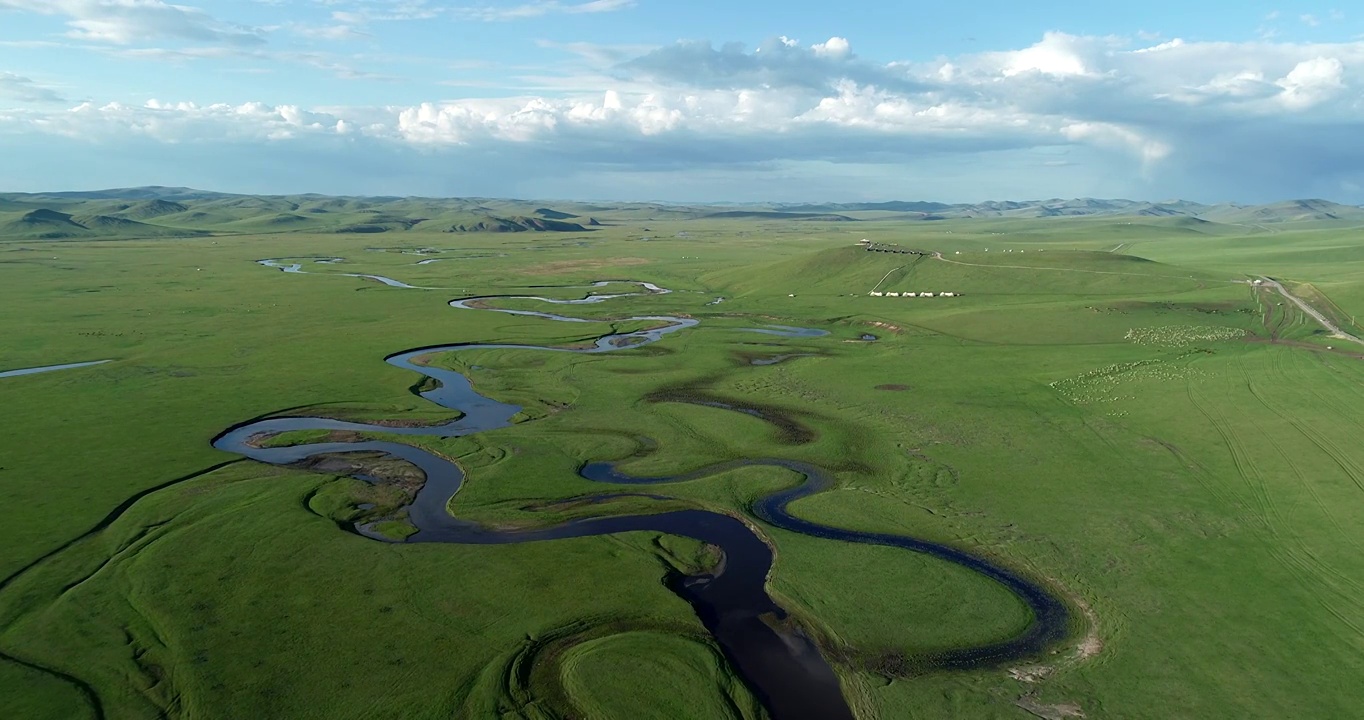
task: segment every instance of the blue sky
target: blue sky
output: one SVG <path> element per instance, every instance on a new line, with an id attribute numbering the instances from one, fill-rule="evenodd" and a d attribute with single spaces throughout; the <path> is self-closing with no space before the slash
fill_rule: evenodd
<path id="1" fill-rule="evenodd" d="M 484 3 L 432 0 L 0 0 L 0 190 L 47 190 L 161 184 L 244 192 L 459 195 L 691 201 L 928 199 L 950 201 L 1087 195 L 1253 202 L 1312 196 L 1364 204 L 1364 10 L 1309 2 L 948 3 L 607 0 L 518 0 Z"/>

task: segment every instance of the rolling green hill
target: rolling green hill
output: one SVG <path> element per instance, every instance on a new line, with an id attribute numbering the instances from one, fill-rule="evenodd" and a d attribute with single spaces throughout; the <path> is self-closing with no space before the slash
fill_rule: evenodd
<path id="1" fill-rule="evenodd" d="M 481 219 L 474 219 L 456 223 L 448 226 L 444 232 L 463 233 L 487 232 L 494 233 L 537 232 L 582 232 L 587 229 L 579 224 L 566 221 L 524 216 L 504 217 L 487 216 Z"/>
<path id="2" fill-rule="evenodd" d="M 785 220 L 802 220 L 840 222 L 853 222 L 854 218 L 844 215 L 829 213 L 817 213 L 770 211 L 743 211 L 736 210 L 710 213 L 701 217 L 708 219 L 762 219 Z"/>
<path id="3" fill-rule="evenodd" d="M 235 195 L 182 188 L 149 187 L 85 192 L 0 194 L 0 239 L 68 239 L 84 237 L 165 237 L 208 232 L 226 234 L 337 232 L 351 234 L 430 232 L 473 233 L 573 232 L 625 223 L 698 223 L 698 232 L 716 232 L 724 223 L 795 221 L 792 226 L 858 223 L 920 223 L 962 233 L 1031 235 L 1044 242 L 1106 236 L 1117 244 L 1130 237 L 1149 241 L 1152 229 L 1171 235 L 1236 235 L 1313 228 L 1364 227 L 1364 208 L 1317 200 L 1295 200 L 1256 206 L 1207 205 L 1177 200 L 1153 202 L 1083 198 L 956 204 L 913 202 L 693 205 L 650 203 L 537 202 L 489 198 L 335 197 L 311 194 L 272 196 Z M 141 224 L 119 224 L 102 218 L 113 218 Z M 1057 221 L 1044 226 L 1033 221 L 1040 219 Z"/>
<path id="4" fill-rule="evenodd" d="M 1364 224 L 1364 208 L 1346 205 L 1317 199 L 1287 201 L 1258 206 L 1223 206 L 1201 214 L 1204 219 L 1225 223 L 1257 223 L 1284 224 L 1314 222 L 1337 222 L 1343 224 Z"/>
<path id="5" fill-rule="evenodd" d="M 154 199 L 131 205 L 112 214 L 117 216 L 138 221 L 187 212 L 190 208 L 183 204 L 160 199 Z"/>
<path id="6" fill-rule="evenodd" d="M 979 204 L 980 218 L 911 203 L 757 207 L 420 198 L 241 197 L 174 188 L 0 197 L 0 356 L 0 371 L 108 359 L 102 365 L 0 379 L 10 422 L 0 437 L 0 716 L 39 720 L 202 717 L 761 718 L 765 713 L 690 606 L 668 584 L 716 561 L 700 543 L 653 531 L 512 545 L 384 544 L 343 530 L 357 518 L 394 510 L 417 476 L 264 465 L 215 450 L 208 439 L 250 418 L 308 414 L 396 423 L 357 432 L 278 435 L 266 441 L 399 439 L 458 462 L 467 477 L 448 510 L 490 528 L 548 527 L 572 518 L 683 506 L 740 517 L 776 554 L 766 588 L 835 668 L 858 717 L 999 720 L 1031 717 L 1347 718 L 1357 715 L 1364 576 L 1364 348 L 1352 349 L 1255 277 L 1272 276 L 1345 327 L 1364 314 L 1364 234 L 1337 218 L 1246 224 L 1215 221 L 1191 204 L 1054 201 Z M 800 481 L 784 467 L 744 467 L 651 488 L 594 484 L 577 475 L 587 462 L 618 459 L 631 474 L 663 476 L 755 456 L 827 466 L 831 486 L 791 505 L 798 517 L 829 526 L 918 537 L 988 558 L 1056 592 L 1073 614 L 1065 638 L 1020 662 L 936 673 L 917 664 L 940 653 L 1012 636 L 1031 620 L 1026 607 L 994 579 L 926 555 L 793 533 L 763 519 L 757 500 Z M 383 361 L 400 349 L 484 342 L 575 349 L 667 314 L 699 322 L 651 345 L 591 356 L 504 346 L 429 355 L 423 362 L 464 373 L 481 394 L 523 408 L 511 426 L 461 439 L 388 433 L 450 415 L 415 394 L 417 377 Z M 453 297 L 486 297 L 482 307 L 560 312 L 578 323 L 449 307 Z M 747 212 L 846 214 L 858 223 L 705 214 Z M 563 299 L 624 294 L 592 305 L 548 305 L 525 295 Z M 959 293 L 958 298 L 871 297 L 871 291 Z M 605 220 L 593 233 L 535 231 L 535 222 L 588 227 Z M 754 333 L 775 324 L 820 330 L 800 337 Z M 260 266 L 261 258 L 289 259 L 303 275 Z M 482 222 L 521 230 L 445 232 Z M 41 233 L 69 233 L 60 248 L 34 241 Z M 628 280 L 655 283 L 674 292 L 641 294 Z M 159 231 L 213 235 L 160 241 Z"/>
<path id="7" fill-rule="evenodd" d="M 0 240 L 10 239 L 51 240 L 89 238 L 134 238 L 189 237 L 204 235 L 203 231 L 151 224 L 112 215 L 77 215 L 44 208 L 39 208 L 8 219 L 5 213 L 0 213 Z"/>

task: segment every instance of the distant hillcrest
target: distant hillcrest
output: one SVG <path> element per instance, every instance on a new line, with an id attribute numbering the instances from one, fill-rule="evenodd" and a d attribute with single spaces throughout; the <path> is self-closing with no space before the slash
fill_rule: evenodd
<path id="1" fill-rule="evenodd" d="M 510 217 L 489 217 L 474 223 L 455 224 L 445 231 L 450 232 L 582 232 L 586 230 L 582 225 L 558 220 L 522 216 Z"/>
<path id="2" fill-rule="evenodd" d="M 653 202 L 555 202 L 478 198 L 360 197 L 307 194 L 274 196 L 229 194 L 178 187 L 144 187 L 81 192 L 22 193 L 0 194 L 0 240 L 189 237 L 212 234 L 363 233 L 445 232 L 450 233 L 588 233 L 608 225 L 673 221 L 732 221 L 825 223 L 892 222 L 929 222 L 970 219 L 1097 218 L 1120 222 L 1156 223 L 1185 231 L 1207 231 L 1222 226 L 1238 226 L 1245 230 L 1268 232 L 1283 225 L 1300 228 L 1364 226 L 1364 208 L 1318 199 L 1291 200 L 1261 205 L 1203 204 L 1181 200 L 1149 201 L 1084 198 L 947 204 L 934 202 L 668 204 Z"/>
<path id="3" fill-rule="evenodd" d="M 135 235 L 139 237 L 194 236 L 207 234 L 199 230 L 180 230 L 148 224 L 111 214 L 86 213 L 75 214 L 44 208 L 38 208 L 20 214 L 16 217 L 6 217 L 13 214 L 0 212 L 0 240 L 8 238 L 61 239 L 95 238 L 105 236 L 120 236 Z"/>
<path id="4" fill-rule="evenodd" d="M 1180 200 L 1154 202 L 1113 199 L 1078 198 L 1031 201 L 990 201 L 972 204 L 951 204 L 920 202 L 816 204 L 782 204 L 772 206 L 775 211 L 793 214 L 871 211 L 908 214 L 924 220 L 997 217 L 1030 218 L 1098 216 L 1188 217 L 1224 223 L 1271 223 L 1339 220 L 1364 223 L 1364 207 L 1345 205 L 1321 199 L 1294 200 L 1262 205 L 1219 204 L 1209 205 Z"/>

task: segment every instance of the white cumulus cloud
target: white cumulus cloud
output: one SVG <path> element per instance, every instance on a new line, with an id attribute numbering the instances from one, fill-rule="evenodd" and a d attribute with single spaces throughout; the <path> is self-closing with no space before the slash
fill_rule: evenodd
<path id="1" fill-rule="evenodd" d="M 1340 60 L 1335 58 L 1318 57 L 1300 62 L 1286 75 L 1275 83 L 1284 90 L 1279 99 L 1288 107 L 1294 109 L 1304 109 L 1329 99 L 1345 87 L 1343 82 L 1344 66 Z"/>
<path id="2" fill-rule="evenodd" d="M 543 167 L 694 168 L 747 167 L 765 163 L 821 163 L 907 167 L 932 157 L 988 158 L 992 153 L 1073 152 L 1107 168 L 1103 175 L 1148 182 L 1185 183 L 1206 187 L 1297 187 L 1319 182 L 1364 183 L 1364 42 L 1327 43 L 1167 41 L 1156 45 L 1117 38 L 1050 34 L 1022 49 L 967 54 L 925 62 L 878 61 L 855 55 L 848 39 L 836 36 L 811 46 L 782 36 L 756 46 L 685 41 L 643 52 L 561 92 L 529 92 L 522 96 L 437 100 L 385 107 L 148 102 L 144 105 L 86 103 L 63 112 L 35 109 L 8 111 L 0 119 L 2 133 L 47 133 L 98 143 L 127 135 L 165 143 L 259 142 L 272 144 L 333 142 L 467 156 L 534 157 Z M 590 6 L 601 12 L 627 3 L 552 4 L 555 13 Z M 0 90 L 25 84 L 0 74 Z"/>
<path id="3" fill-rule="evenodd" d="M 1028 72 L 1036 72 L 1057 77 L 1090 75 L 1093 71 L 1088 67 L 1086 57 L 1093 54 L 1094 43 L 1092 38 L 1083 38 L 1055 32 L 1048 32 L 1042 41 L 1026 49 L 1002 54 L 1002 72 L 1006 77 Z"/>
<path id="4" fill-rule="evenodd" d="M 844 38 L 835 36 L 823 43 L 816 44 L 811 48 L 815 54 L 821 56 L 839 58 L 848 56 L 852 50 L 849 41 Z"/>
<path id="5" fill-rule="evenodd" d="M 249 45 L 263 43 L 261 33 L 256 29 L 219 20 L 198 8 L 167 3 L 160 0 L 0 0 L 0 10 L 11 10 L 66 17 L 70 37 L 86 41 L 125 44 L 161 38 Z"/>

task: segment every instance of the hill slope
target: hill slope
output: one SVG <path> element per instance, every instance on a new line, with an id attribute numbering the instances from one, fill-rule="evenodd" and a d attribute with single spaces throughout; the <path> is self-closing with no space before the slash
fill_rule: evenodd
<path id="1" fill-rule="evenodd" d="M 503 233 L 508 232 L 586 232 L 586 228 L 579 224 L 565 221 L 523 216 L 507 217 L 498 217 L 488 216 L 482 219 L 472 220 L 451 225 L 446 231 L 458 233 L 483 232 Z"/>
<path id="2" fill-rule="evenodd" d="M 1165 222 L 1168 232 L 1220 234 L 1319 228 L 1364 226 L 1364 208 L 1317 199 L 1292 200 L 1255 206 L 1203 204 L 1180 200 L 1144 201 L 1087 198 L 959 203 L 904 201 L 840 203 L 671 204 L 651 202 L 602 203 L 476 198 L 374 197 L 336 197 L 313 194 L 258 196 L 201 191 L 188 188 L 148 187 L 104 191 L 0 194 L 0 238 L 123 237 L 153 237 L 204 232 L 239 233 L 337 232 L 358 233 L 447 232 L 468 233 L 581 232 L 597 226 L 637 222 L 683 222 L 697 220 L 761 220 L 847 223 L 857 221 L 906 222 L 981 220 L 990 223 L 1026 222 L 1038 217 L 1062 220 L 1053 230 L 1061 234 L 1099 231 L 1087 222 L 1108 222 L 1112 233 L 1128 233 L 1121 226 Z M 136 226 L 113 222 L 110 218 L 142 224 Z M 987 230 L 1010 231 L 1002 225 Z"/>

